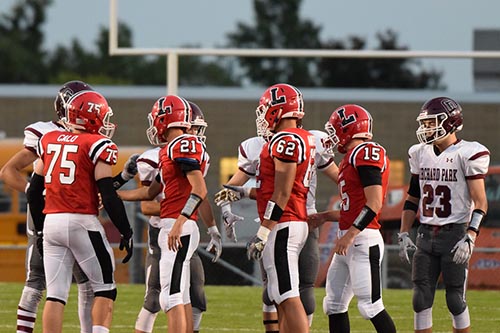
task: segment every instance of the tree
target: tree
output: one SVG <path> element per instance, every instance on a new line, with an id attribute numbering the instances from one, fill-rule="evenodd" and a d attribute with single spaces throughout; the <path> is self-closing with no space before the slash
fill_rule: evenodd
<path id="1" fill-rule="evenodd" d="M 42 26 L 46 19 L 46 7 L 52 3 L 52 0 L 23 0 L 17 2 L 12 8 L 12 12 L 10 14 L 1 14 L 0 19 L 0 55 L 0 77 L 3 83 L 23 83 L 42 82 L 46 80 L 48 74 L 44 61 L 46 54 L 42 49 L 43 39 Z"/>
<path id="2" fill-rule="evenodd" d="M 378 88 L 407 88 L 415 89 L 419 88 L 442 89 L 441 79 L 442 73 L 434 70 L 425 71 L 420 61 L 413 59 L 378 59 L 374 58 L 364 59 L 330 58 L 324 58 L 319 62 L 318 69 L 318 74 L 324 86 L 351 88 L 355 87 Z M 381 33 L 377 33 L 376 37 L 378 42 L 377 50 L 407 50 L 408 47 L 398 45 L 397 34 L 392 29 Z M 322 45 L 326 49 L 344 49 L 363 50 L 366 46 L 366 41 L 358 37 L 349 37 L 346 42 L 338 40 L 331 40 Z"/>
<path id="3" fill-rule="evenodd" d="M 320 49 L 321 45 L 319 38 L 320 26 L 316 26 L 312 21 L 301 19 L 299 10 L 302 0 L 254 0 L 255 24 L 237 23 L 236 31 L 227 34 L 228 40 L 228 46 L 238 48 L 258 48 L 277 49 L 281 48 L 302 49 Z M 245 74 L 252 82 L 265 85 L 271 85 L 278 82 L 291 82 L 298 86 L 313 86 L 317 84 L 315 76 L 315 66 L 316 60 L 311 58 L 277 58 L 243 57 L 238 60 Z"/>

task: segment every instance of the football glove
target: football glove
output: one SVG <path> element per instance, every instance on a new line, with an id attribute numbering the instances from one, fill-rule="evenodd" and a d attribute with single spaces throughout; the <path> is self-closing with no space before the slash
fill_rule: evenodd
<path id="1" fill-rule="evenodd" d="M 208 232 L 206 232 L 210 235 L 211 239 L 209 243 L 205 249 L 209 252 L 214 253 L 214 258 L 212 258 L 212 262 L 214 262 L 214 263 L 218 260 L 221 255 L 222 251 L 222 240 L 221 235 L 218 230 L 216 225 L 208 228 Z"/>
<path id="2" fill-rule="evenodd" d="M 129 157 L 129 158 L 124 165 L 121 175 L 123 179 L 123 180 L 127 181 L 131 179 L 136 175 L 138 171 L 137 166 L 137 160 L 140 155 L 141 154 L 134 154 Z"/>
<path id="3" fill-rule="evenodd" d="M 121 238 L 119 246 L 119 250 L 123 250 L 125 249 L 127 253 L 127 255 L 123 258 L 122 263 L 126 263 L 129 261 L 133 254 L 133 239 L 132 237 L 133 233 L 131 229 L 130 232 L 128 236 L 121 235 Z"/>
<path id="4" fill-rule="evenodd" d="M 411 239 L 408 232 L 401 232 L 403 233 L 398 233 L 399 255 L 401 261 L 410 264 L 410 261 L 408 253 L 409 250 L 413 251 L 417 248 L 416 246 Z"/>
<path id="5" fill-rule="evenodd" d="M 222 216 L 224 224 L 226 235 L 227 238 L 235 242 L 237 242 L 237 238 L 235 230 L 235 226 L 236 222 L 244 220 L 244 218 L 238 215 L 232 213 L 231 208 L 229 204 L 225 204 L 227 205 L 222 206 Z"/>
<path id="6" fill-rule="evenodd" d="M 267 227 L 260 226 L 257 233 L 247 244 L 247 254 L 248 260 L 260 260 L 262 257 L 262 253 L 267 242 L 268 236 L 270 231 Z"/>
<path id="7" fill-rule="evenodd" d="M 251 196 L 250 195 L 251 188 L 249 187 L 238 186 L 228 185 L 223 185 L 225 188 L 216 193 L 214 201 L 217 206 L 221 206 L 227 203 L 237 201 L 243 198 Z"/>
<path id="8" fill-rule="evenodd" d="M 474 241 L 471 236 L 467 232 L 462 239 L 458 241 L 451 251 L 451 253 L 455 252 L 454 254 L 453 261 L 458 264 L 462 264 L 467 263 L 471 256 L 474 248 Z"/>

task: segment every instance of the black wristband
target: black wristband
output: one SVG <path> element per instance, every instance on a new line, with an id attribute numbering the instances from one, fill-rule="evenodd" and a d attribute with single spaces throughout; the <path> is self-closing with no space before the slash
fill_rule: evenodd
<path id="1" fill-rule="evenodd" d="M 414 212 L 417 212 L 418 208 L 418 205 L 411 201 L 407 200 L 406 200 L 404 204 L 403 210 L 410 210 Z"/>
<path id="2" fill-rule="evenodd" d="M 283 209 L 277 205 L 274 201 L 269 200 L 267 204 L 266 209 L 264 215 L 264 219 L 270 220 L 278 222 L 281 218 L 283 214 Z"/>
<path id="3" fill-rule="evenodd" d="M 203 200 L 201 197 L 193 193 L 191 193 L 183 208 L 181 212 L 181 215 L 185 216 L 186 218 L 190 219 L 193 214 L 200 205 Z"/>
<path id="4" fill-rule="evenodd" d="M 376 216 L 377 214 L 369 207 L 365 205 L 360 212 L 355 220 L 354 219 L 353 226 L 355 227 L 359 230 L 361 231 L 365 229 Z"/>

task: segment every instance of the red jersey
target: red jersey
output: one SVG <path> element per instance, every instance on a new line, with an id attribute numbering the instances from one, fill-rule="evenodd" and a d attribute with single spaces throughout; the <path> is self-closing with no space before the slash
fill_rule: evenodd
<path id="1" fill-rule="evenodd" d="M 295 128 L 291 128 L 284 131 L 280 131 L 273 136 L 271 140 L 264 145 L 260 154 L 260 159 L 256 177 L 257 183 L 257 206 L 260 219 L 263 220 L 264 213 L 268 202 L 271 198 L 274 191 L 275 168 L 274 163 L 274 158 L 287 162 L 297 163 L 297 167 L 295 179 L 290 197 L 279 222 L 294 221 L 306 221 L 307 217 L 307 211 L 306 207 L 307 195 L 312 174 L 314 169 L 315 143 L 315 139 L 313 135 L 304 129 Z"/>
<path id="2" fill-rule="evenodd" d="M 389 159 L 384 148 L 378 144 L 373 142 L 363 142 L 346 153 L 339 166 L 338 189 L 342 199 L 340 213 L 339 226 L 341 230 L 345 230 L 350 227 L 366 203 L 364 188 L 361 182 L 357 168 L 361 166 L 374 166 L 380 168 L 382 176 L 383 197 L 385 198 L 388 186 L 389 172 Z M 366 228 L 379 229 L 380 225 L 378 221 L 380 213 L 379 211 L 375 217 Z"/>
<path id="3" fill-rule="evenodd" d="M 108 138 L 98 134 L 82 133 L 78 134 L 60 131 L 52 131 L 44 135 L 40 140 L 38 148 L 39 155 L 44 164 L 43 172 L 45 176 L 46 199 L 44 211 L 45 214 L 62 213 L 89 214 L 98 215 L 98 190 L 94 174 L 97 162 L 102 161 L 110 165 L 116 164 L 118 153 L 117 146 Z"/>
<path id="4" fill-rule="evenodd" d="M 191 192 L 192 187 L 187 178 L 185 172 L 180 168 L 181 163 L 196 165 L 197 163 L 200 167 L 200 171 L 204 174 L 207 166 L 208 158 L 206 151 L 205 145 L 199 137 L 187 134 L 183 134 L 175 139 L 166 146 L 161 149 L 159 155 L 160 163 L 159 165 L 164 194 L 164 198 L 161 202 L 160 218 L 177 218 L 180 214 Z M 191 217 L 192 220 L 197 220 L 196 211 Z"/>

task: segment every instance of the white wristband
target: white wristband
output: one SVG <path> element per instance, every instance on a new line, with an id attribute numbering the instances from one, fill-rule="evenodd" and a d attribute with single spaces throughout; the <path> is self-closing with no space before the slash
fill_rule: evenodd
<path id="1" fill-rule="evenodd" d="M 213 225 L 215 226 L 212 226 L 207 229 L 207 233 L 210 235 L 219 233 L 217 226 Z"/>
<path id="2" fill-rule="evenodd" d="M 271 231 L 271 230 L 263 226 L 260 226 L 256 234 L 258 238 L 266 242 L 267 242 L 268 237 Z"/>

